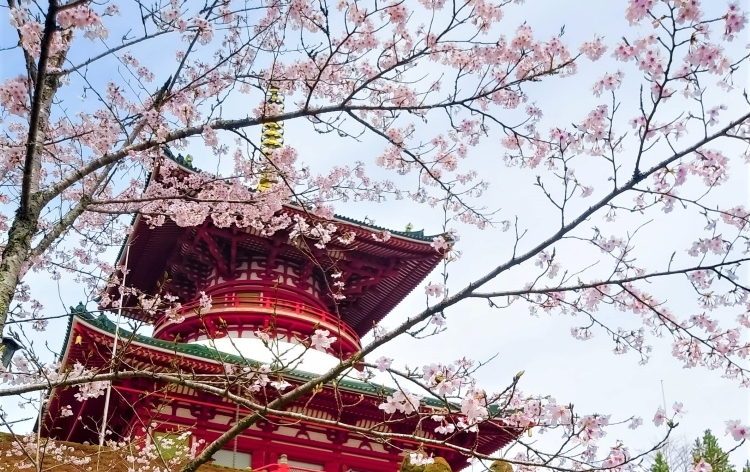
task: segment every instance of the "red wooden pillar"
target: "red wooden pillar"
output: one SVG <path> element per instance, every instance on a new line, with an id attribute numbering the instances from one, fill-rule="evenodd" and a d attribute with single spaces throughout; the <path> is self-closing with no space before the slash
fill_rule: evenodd
<path id="1" fill-rule="evenodd" d="M 251 452 L 251 463 L 252 469 L 257 470 L 271 463 L 270 459 L 269 448 L 267 447 L 255 449 Z"/>

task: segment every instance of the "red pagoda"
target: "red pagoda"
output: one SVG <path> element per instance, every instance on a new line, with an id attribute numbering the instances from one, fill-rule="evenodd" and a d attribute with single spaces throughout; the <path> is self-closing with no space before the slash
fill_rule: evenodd
<path id="1" fill-rule="evenodd" d="M 63 372 L 78 362 L 89 369 L 148 370 L 166 373 L 182 372 L 207 378 L 224 376 L 226 364 L 241 366 L 269 360 L 249 357 L 261 353 L 257 332 L 269 333 L 271 337 L 292 347 L 301 345 L 318 329 L 325 329 L 337 338 L 326 354 L 311 350 L 330 366 L 360 350 L 362 338 L 434 269 L 442 257 L 430 244 L 432 240 L 421 232 L 394 232 L 388 241 L 371 237 L 384 229 L 341 217 L 332 220 L 341 233 L 353 233 L 355 239 L 349 245 L 333 241 L 314 258 L 291 242 L 286 230 L 267 236 L 251 229 L 215 227 L 209 220 L 196 227 L 180 227 L 171 221 L 153 228 L 139 215 L 118 264 L 128 268 L 126 285 L 148 294 L 170 292 L 183 302 L 180 317 L 139 309 L 135 297 L 125 298 L 122 315 L 154 326 L 152 336 L 136 335 L 118 327 L 104 315 L 95 317 L 82 311 L 72 315 L 61 358 Z M 143 377 L 113 381 L 110 396 L 76 401 L 77 388 L 56 388 L 50 395 L 48 410 L 42 421 L 42 435 L 62 440 L 97 443 L 105 419 L 108 438 L 119 439 L 190 432 L 189 441 L 214 441 L 249 411 L 217 396 Z M 394 472 L 407 452 L 421 447 L 417 440 L 384 441 L 307 421 L 268 417 L 250 427 L 213 457 L 216 463 L 240 468 L 264 469 L 283 460 L 293 470 L 324 470 L 328 472 Z M 435 439 L 434 425 L 427 421 L 417 428 L 416 420 L 391 421 L 378 406 L 392 389 L 347 378 L 297 400 L 286 409 L 314 418 L 328 419 L 380 431 L 409 434 Z M 519 433 L 494 420 L 481 424 L 479 433 L 459 433 L 452 436 L 449 443 L 490 454 L 511 441 Z M 454 470 L 467 466 L 467 458 L 447 447 L 424 446 L 424 452 L 445 458 Z M 343 299 L 336 299 L 328 289 L 333 271 L 343 273 Z M 284 380 L 295 386 L 316 376 L 300 369 L 284 373 Z M 279 140 L 278 125 L 268 124 L 264 130 L 265 145 Z M 180 156 L 171 156 L 185 173 L 197 171 Z M 208 310 L 195 310 L 203 293 L 213 299 Z M 428 399 L 419 406 L 427 412 L 446 406 Z M 302 216 L 301 208 L 288 206 L 281 211 Z M 117 349 L 117 366 L 112 365 L 113 349 Z M 59 414 L 70 405 L 73 415 Z M 269 401 L 277 392 L 268 388 Z"/>

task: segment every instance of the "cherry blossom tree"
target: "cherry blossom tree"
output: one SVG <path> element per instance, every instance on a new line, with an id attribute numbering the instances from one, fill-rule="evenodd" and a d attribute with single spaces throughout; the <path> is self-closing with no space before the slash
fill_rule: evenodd
<path id="1" fill-rule="evenodd" d="M 547 451 L 520 436 L 506 460 L 522 472 L 544 467 L 560 470 L 633 469 L 646 454 L 631 453 L 626 444 L 604 442 L 608 429 L 640 426 L 644 420 L 581 412 L 548 396 L 521 394 L 522 372 L 509 380 L 506 390 L 487 393 L 474 377 L 483 362 L 438 359 L 422 368 L 400 368 L 404 361 L 383 356 L 371 364 L 367 355 L 400 336 L 450 336 L 451 318 L 473 299 L 483 299 L 491 308 L 571 315 L 585 321 L 570 332 L 582 341 L 602 332 L 613 340 L 615 354 L 632 353 L 645 363 L 653 354 L 648 340 L 664 336 L 672 341 L 672 355 L 687 367 L 711 369 L 745 387 L 749 385 L 747 333 L 750 323 L 747 277 L 750 215 L 740 196 L 723 191 L 742 175 L 750 159 L 750 105 L 739 78 L 747 75 L 748 49 L 737 45 L 748 18 L 737 3 L 723 4 L 719 13 L 695 0 L 628 0 L 621 6 L 632 33 L 620 39 L 598 36 L 580 44 L 568 44 L 564 34 L 538 39 L 528 24 L 509 24 L 503 15 L 526 7 L 510 1 L 308 2 L 293 0 L 125 3 L 78 0 L 32 3 L 9 0 L 0 53 L 12 72 L 0 85 L 0 147 L 2 259 L 0 266 L 0 333 L 27 345 L 53 319 L 68 316 L 46 309 L 25 279 L 30 271 L 75 279 L 92 297 L 114 287 L 124 293 L 131 289 L 115 276 L 109 249 L 122 246 L 136 211 L 156 227 L 170 220 L 181 226 L 196 226 L 209 219 L 218 227 L 240 226 L 264 232 L 289 231 L 290 238 L 324 250 L 333 238 L 351 238 L 328 222 L 338 201 L 375 202 L 392 206 L 404 198 L 442 211 L 443 234 L 432 245 L 444 258 L 443 270 L 425 284 L 426 307 L 397 326 L 375 326 L 373 339 L 360 352 L 308 382 L 292 386 L 280 376 L 291 364 L 244 370 L 228 364 L 224 386 L 158 371 L 58 371 L 56 365 L 32 349 L 17 353 L 12 367 L 3 370 L 0 396 L 22 396 L 62 385 L 80 388 L 80 401 L 100 395 L 113 379 L 144 376 L 218 395 L 252 411 L 217 440 L 190 454 L 183 471 L 193 471 L 244 430 L 268 415 L 341 427 L 335 422 L 284 410 L 293 401 L 358 369 L 363 379 L 379 371 L 400 386 L 379 405 L 385 417 L 426 415 L 419 407 L 426 396 L 444 402 L 447 415 L 429 415 L 442 438 L 498 418 L 524 432 L 559 431 L 563 438 Z M 374 138 L 380 147 L 373 159 L 356 161 L 342 155 L 328 169 L 313 169 L 300 162 L 298 148 L 262 148 L 259 133 L 264 124 L 298 122 L 344 143 Z M 534 93 L 538 81 L 562 83 L 594 62 L 590 93 L 598 103 L 584 116 L 572 116 L 564 123 L 547 123 Z M 482 199 L 492 179 L 473 170 L 487 141 L 499 147 L 508 172 L 540 194 L 546 205 L 508 214 L 509 203 Z M 474 226 L 505 237 L 511 252 L 494 254 L 493 269 L 470 280 L 449 280 L 451 266 L 461 255 L 460 229 Z M 690 240 L 663 238 L 660 257 L 643 256 L 644 234 L 676 213 L 691 215 Z M 195 167 L 217 169 L 174 179 L 174 154 L 194 145 L 205 149 Z M 666 279 L 679 286 L 690 310 L 672 308 L 660 288 Z M 657 409 L 652 423 L 672 429 L 684 410 L 677 402 L 671 410 Z M 336 335 L 321 328 L 309 341 L 309 350 L 327 351 Z M 727 417 L 727 432 L 739 448 L 747 439 L 748 427 Z M 165 310 L 181 301 L 166 294 L 144 301 L 142 309 Z M 348 430 L 386 441 L 398 439 L 396 434 L 344 424 Z M 525 212 L 544 211 L 548 222 L 542 231 L 530 231 Z M 279 392 L 275 399 L 238 395 L 228 386 Z M 309 209 L 308 217 L 291 217 L 282 211 L 287 202 Z M 449 446 L 478 460 L 493 460 L 471 449 Z M 433 460 L 418 449 L 410 457 L 415 464 Z M 285 105 L 267 98 L 272 88 L 287 99 Z M 447 440 L 419 438 L 424 445 L 451 445 Z M 388 240 L 388 232 L 372 234 L 373 239 Z M 201 309 L 210 309 L 210 298 L 200 300 Z M 102 306 L 117 304 L 104 295 Z"/>

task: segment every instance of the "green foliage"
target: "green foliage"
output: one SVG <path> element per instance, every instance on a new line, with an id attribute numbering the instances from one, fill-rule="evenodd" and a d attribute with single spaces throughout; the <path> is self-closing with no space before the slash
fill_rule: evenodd
<path id="1" fill-rule="evenodd" d="M 446 460 L 440 457 L 434 457 L 434 463 L 426 465 L 419 466 L 411 464 L 408 454 L 401 463 L 400 472 L 452 472 L 450 466 Z"/>
<path id="2" fill-rule="evenodd" d="M 742 472 L 750 472 L 750 460 L 748 460 L 744 466 L 742 470 Z"/>
<path id="3" fill-rule="evenodd" d="M 447 461 L 440 457 L 436 457 L 434 463 L 429 465 L 425 466 L 425 472 L 452 472 L 451 468 Z"/>
<path id="4" fill-rule="evenodd" d="M 706 430 L 702 438 L 697 438 L 692 451 L 696 462 L 702 459 L 712 466 L 712 472 L 735 472 L 734 466 L 729 463 L 728 455 L 719 447 L 717 439 L 710 430 Z"/>
<path id="5" fill-rule="evenodd" d="M 424 467 L 422 466 L 416 466 L 411 464 L 408 454 L 403 460 L 400 467 L 399 472 L 419 472 L 423 471 Z"/>
<path id="6" fill-rule="evenodd" d="M 656 456 L 654 463 L 651 465 L 650 472 L 670 472 L 669 464 L 666 461 L 661 451 L 659 451 Z"/>
<path id="7" fill-rule="evenodd" d="M 490 465 L 489 470 L 492 472 L 513 472 L 513 468 L 512 468 L 511 464 L 503 460 L 496 460 Z"/>
<path id="8" fill-rule="evenodd" d="M 155 432 L 153 435 L 154 445 L 163 459 L 172 459 L 188 450 L 189 448 L 189 438 L 184 435 L 160 432 Z"/>

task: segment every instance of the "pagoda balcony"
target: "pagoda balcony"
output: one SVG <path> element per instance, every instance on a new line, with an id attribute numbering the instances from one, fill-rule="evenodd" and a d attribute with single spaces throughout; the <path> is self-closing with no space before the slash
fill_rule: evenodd
<path id="1" fill-rule="evenodd" d="M 337 341 L 331 345 L 331 354 L 343 359 L 358 351 L 361 347 L 360 337 L 354 330 L 336 316 L 327 311 L 299 300 L 283 298 L 285 294 L 279 291 L 244 291 L 240 289 L 231 289 L 212 294 L 212 302 L 209 310 L 199 310 L 200 304 L 196 301 L 183 305 L 177 316 L 169 317 L 163 314 L 154 325 L 153 338 L 172 341 L 191 342 L 225 338 L 256 338 L 255 332 L 259 330 L 268 333 L 269 337 L 292 343 L 299 343 L 314 333 L 316 329 L 328 330 L 331 336 L 337 336 Z"/>

